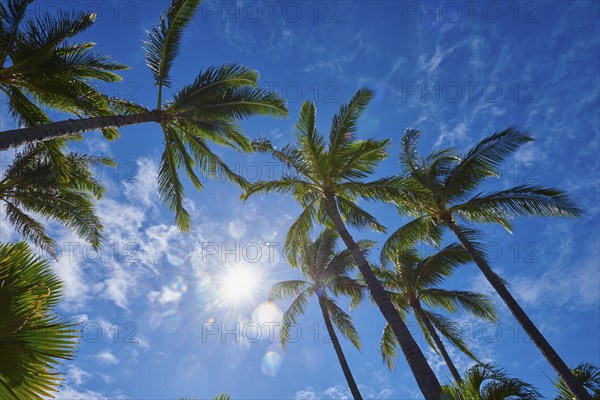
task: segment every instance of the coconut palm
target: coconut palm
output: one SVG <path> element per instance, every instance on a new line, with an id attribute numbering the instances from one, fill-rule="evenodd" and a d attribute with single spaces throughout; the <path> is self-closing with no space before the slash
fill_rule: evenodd
<path id="1" fill-rule="evenodd" d="M 411 309 L 429 345 L 442 356 L 455 381 L 459 383 L 462 379 L 439 336 L 444 337 L 456 347 L 474 360 L 478 361 L 463 339 L 458 324 L 432 310 L 439 307 L 453 313 L 461 309 L 476 317 L 491 321 L 496 321 L 496 313 L 488 297 L 482 294 L 470 291 L 450 290 L 439 287 L 442 282 L 454 272 L 456 268 L 471 261 L 470 256 L 463 247 L 457 244 L 451 244 L 434 254 L 424 258 L 419 255 L 415 248 L 408 249 L 402 248 L 394 249 L 392 254 L 382 254 L 382 268 L 375 272 L 386 288 L 395 294 L 392 298 L 397 308 L 404 313 Z M 390 368 L 394 368 L 394 361 L 397 355 L 397 342 L 387 324 L 383 333 L 380 347 L 383 358 Z"/>
<path id="2" fill-rule="evenodd" d="M 380 162 L 387 157 L 386 147 L 390 141 L 373 139 L 359 140 L 355 139 L 358 118 L 373 97 L 373 91 L 361 88 L 353 96 L 349 103 L 342 106 L 334 116 L 328 140 L 316 129 L 316 108 L 313 102 L 305 102 L 302 106 L 299 119 L 295 129 L 296 143 L 277 149 L 267 140 L 255 141 L 255 150 L 269 153 L 276 159 L 287 165 L 292 172 L 272 181 L 257 181 L 242 196 L 243 200 L 256 193 L 277 193 L 290 194 L 304 209 L 291 226 L 284 243 L 284 250 L 292 262 L 296 259 L 297 247 L 310 232 L 315 223 L 319 221 L 336 229 L 353 257 L 364 279 L 373 298 L 399 341 L 400 346 L 423 394 L 429 399 L 440 399 L 441 387 L 425 358 L 384 288 L 374 274 L 356 242 L 346 228 L 346 224 L 356 228 L 369 228 L 382 232 L 386 229 L 370 214 L 356 203 L 358 199 L 377 201 L 390 201 L 401 194 L 395 178 L 383 178 L 371 181 L 366 181 Z"/>
<path id="3" fill-rule="evenodd" d="M 38 217 L 59 222 L 79 236 L 85 239 L 96 249 L 100 247 L 102 225 L 95 211 L 94 200 L 102 197 L 105 188 L 93 177 L 91 167 L 99 163 L 110 164 L 111 159 L 89 156 L 84 154 L 74 153 L 67 154 L 63 162 L 70 172 L 67 180 L 63 179 L 57 174 L 51 157 L 39 146 L 28 146 L 23 152 L 18 152 L 0 180 L 0 203 L 3 203 L 6 218 L 21 235 L 52 255 L 57 257 L 57 251 L 54 241 L 47 233 Z"/>
<path id="4" fill-rule="evenodd" d="M 88 42 L 70 42 L 73 38 L 90 28 L 95 20 L 96 14 L 79 12 L 37 15 L 27 8 L 32 0 L 11 0 L 0 3 L 0 91 L 7 97 L 10 114 L 20 127 L 35 127 L 52 122 L 46 110 L 51 110 L 79 117 L 83 116 L 94 117 L 112 114 L 110 99 L 97 90 L 94 84 L 98 81 L 113 82 L 122 80 L 115 71 L 126 69 L 125 65 L 114 62 L 92 50 L 96 43 Z M 67 159 L 62 149 L 65 141 L 61 139 L 49 141 L 39 145 L 52 160 L 53 168 L 60 179 L 67 179 L 70 173 Z M 119 136 L 114 128 L 107 127 L 101 131 L 111 140 Z M 4 148 L 4 136 L 0 136 L 0 140 Z"/>
<path id="5" fill-rule="evenodd" d="M 88 42 L 72 43 L 68 41 L 91 27 L 97 16 L 93 13 L 74 12 L 70 13 L 62 12 L 55 16 L 47 14 L 39 15 L 27 10 L 33 0 L 9 0 L 0 4 L 0 89 L 8 97 L 8 105 L 12 115 L 20 125 L 30 127 L 52 122 L 42 107 L 80 116 L 111 115 L 110 99 L 90 84 L 95 80 L 114 82 L 122 80 L 114 71 L 126 69 L 125 65 L 110 61 L 108 58 L 92 51 L 96 43 Z M 112 128 L 103 131 L 107 137 L 113 138 L 118 134 Z"/>
<path id="6" fill-rule="evenodd" d="M 228 65 L 207 68 L 199 73 L 193 82 L 174 92 L 170 99 L 165 99 L 162 93 L 172 85 L 170 73 L 179 51 L 183 31 L 197 10 L 201 0 L 173 0 L 165 13 L 161 14 L 159 23 L 153 26 L 145 43 L 146 62 L 152 73 L 157 89 L 157 99 L 156 108 L 152 110 L 145 107 L 120 101 L 113 103 L 113 108 L 119 115 L 101 116 L 76 120 L 71 120 L 0 133 L 0 150 L 17 145 L 71 135 L 107 127 L 117 127 L 148 122 L 160 123 L 164 138 L 164 150 L 159 168 L 158 184 L 162 200 L 176 215 L 176 222 L 182 230 L 190 229 L 190 217 L 183 205 L 184 189 L 178 170 L 183 169 L 194 186 L 200 191 L 203 186 L 196 170 L 210 176 L 222 176 L 244 187 L 247 182 L 230 169 L 209 147 L 210 142 L 248 152 L 252 150 L 251 141 L 241 132 L 237 120 L 255 115 L 288 116 L 284 100 L 276 94 L 258 88 L 258 72 L 244 66 Z"/>
<path id="7" fill-rule="evenodd" d="M 0 244 L 0 352 L 2 360 L 0 364 L 0 399 L 42 399 L 50 397 L 60 386 L 62 379 L 57 370 L 62 360 L 70 359 L 74 356 L 77 345 L 77 330 L 74 324 L 66 323 L 53 312 L 60 299 L 62 285 L 60 281 L 51 271 L 47 262 L 35 257 L 24 242 L 13 244 Z"/>
<path id="8" fill-rule="evenodd" d="M 591 363 L 582 363 L 572 370 L 577 380 L 582 383 L 585 388 L 590 392 L 594 400 L 600 400 L 600 369 L 598 366 Z M 555 388 L 557 389 L 558 393 L 554 400 L 572 400 L 574 397 L 562 380 L 558 379 L 555 383 Z"/>
<path id="9" fill-rule="evenodd" d="M 354 344 L 357 349 L 361 348 L 359 338 L 349 315 L 339 307 L 333 297 L 342 295 L 351 297 L 355 306 L 362 300 L 365 287 L 350 276 L 356 265 L 349 250 L 336 251 L 336 244 L 339 237 L 335 231 L 326 229 L 312 242 L 308 237 L 300 245 L 296 260 L 291 263 L 299 267 L 305 280 L 292 280 L 280 282 L 274 285 L 271 290 L 270 299 L 277 300 L 290 297 L 294 297 L 292 304 L 284 314 L 281 329 L 281 343 L 284 347 L 289 338 L 291 328 L 296 322 L 298 317 L 303 314 L 310 298 L 316 296 L 324 319 L 327 330 L 351 392 L 355 399 L 363 399 L 349 367 L 334 329 L 334 325 L 343 336 Z M 360 241 L 356 244 L 364 252 L 373 245 L 367 241 Z"/>
<path id="10" fill-rule="evenodd" d="M 444 386 L 443 390 L 448 400 L 536 400 L 541 398 L 541 394 L 536 390 L 534 386 L 515 378 L 511 378 L 503 371 L 490 364 L 476 365 L 467 370 L 463 380 L 452 386 Z"/>
<path id="11" fill-rule="evenodd" d="M 424 238 L 436 244 L 440 242 L 443 227 L 449 228 L 455 235 L 492 286 L 505 303 L 516 319 L 571 391 L 580 399 L 590 399 L 589 395 L 570 370 L 513 297 L 504 281 L 493 271 L 486 260 L 480 243 L 481 233 L 459 222 L 461 220 L 467 223 L 498 223 L 510 232 L 510 220 L 522 216 L 546 216 L 577 217 L 582 213 L 564 192 L 556 189 L 539 186 L 522 185 L 496 192 L 472 194 L 484 179 L 497 175 L 497 166 L 522 145 L 534 140 L 528 133 L 510 127 L 487 137 L 459 158 L 451 149 L 438 151 L 422 159 L 417 150 L 417 142 L 420 132 L 414 129 L 407 129 L 402 140 L 401 162 L 404 169 L 403 179 L 405 191 L 412 192 L 399 197 L 397 203 L 403 212 L 416 218 L 392 234 L 384 246 L 384 251 L 392 247 Z"/>

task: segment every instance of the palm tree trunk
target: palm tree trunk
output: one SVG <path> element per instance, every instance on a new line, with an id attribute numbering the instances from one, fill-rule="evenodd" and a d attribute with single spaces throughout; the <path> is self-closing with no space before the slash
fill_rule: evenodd
<path id="1" fill-rule="evenodd" d="M 591 396 L 583 386 L 575 377 L 572 372 L 545 338 L 533 323 L 508 290 L 500 278 L 491 268 L 485 259 L 475 248 L 460 228 L 453 220 L 451 216 L 447 215 L 443 217 L 443 221 L 453 232 L 492 286 L 507 306 L 515 318 L 532 340 L 558 375 L 565 383 L 571 392 L 575 395 L 578 400 L 592 400 Z"/>
<path id="2" fill-rule="evenodd" d="M 432 337 L 434 341 L 453 377 L 456 383 L 462 383 L 462 378 L 456 367 L 450 357 L 444 345 L 435 328 L 428 317 L 423 311 L 419 305 L 414 305 L 416 306 L 412 306 L 415 312 L 424 323 L 427 330 Z"/>
<path id="3" fill-rule="evenodd" d="M 323 316 L 327 330 L 332 342 L 334 347 L 345 377 L 353 397 L 356 400 L 362 400 L 362 397 L 357 385 L 353 377 L 349 366 L 347 362 L 344 354 L 331 322 L 328 311 L 322 301 L 321 297 L 319 297 L 319 303 Z"/>
<path id="4" fill-rule="evenodd" d="M 354 259 L 367 284 L 369 291 L 384 317 L 390 325 L 399 343 L 404 355 L 422 393 L 427 400 L 441 400 L 441 386 L 421 350 L 394 306 L 388 294 L 371 269 L 366 259 L 357 244 L 347 230 L 340 216 L 336 201 L 333 195 L 326 195 L 328 212 L 334 223 L 335 227 Z"/>
<path id="5" fill-rule="evenodd" d="M 104 116 L 76 119 L 71 119 L 63 121 L 31 127 L 4 131 L 0 133 L 0 151 L 2 151 L 23 145 L 79 134 L 85 132 L 111 127 L 118 127 L 132 125 L 149 122 L 159 122 L 164 118 L 163 113 L 159 110 L 154 110 L 135 114 L 112 116 Z"/>

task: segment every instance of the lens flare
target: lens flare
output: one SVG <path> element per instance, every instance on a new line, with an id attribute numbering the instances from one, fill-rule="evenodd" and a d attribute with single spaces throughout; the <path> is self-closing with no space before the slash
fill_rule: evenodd
<path id="1" fill-rule="evenodd" d="M 262 368 L 261 366 L 262 371 L 265 375 L 275 377 L 281 368 L 282 364 L 282 358 L 279 354 L 274 351 L 268 351 L 265 355 L 262 360 Z"/>

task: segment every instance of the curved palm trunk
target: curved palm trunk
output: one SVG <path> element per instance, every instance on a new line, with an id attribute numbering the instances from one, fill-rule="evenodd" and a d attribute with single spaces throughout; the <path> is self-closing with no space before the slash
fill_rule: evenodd
<path id="1" fill-rule="evenodd" d="M 71 119 L 32 127 L 10 130 L 0 132 L 0 151 L 2 151 L 19 146 L 78 134 L 89 131 L 112 127 L 119 127 L 149 122 L 159 122 L 163 118 L 160 110 L 154 110 L 135 114 L 116 116 L 104 116 L 76 119 Z"/>
<path id="2" fill-rule="evenodd" d="M 443 221 L 453 232 L 492 286 L 507 306 L 515 318 L 532 340 L 558 375 L 578 400 L 592 400 L 592 398 L 584 387 L 575 377 L 572 372 L 526 314 L 502 282 L 498 275 L 495 274 L 485 259 L 484 259 L 470 242 L 458 225 L 456 225 L 450 216 L 445 216 Z"/>
<path id="3" fill-rule="evenodd" d="M 319 303 L 323 316 L 327 330 L 332 342 L 334 347 L 345 377 L 352 395 L 355 400 L 363 400 L 359 390 L 357 385 L 353 377 L 350 369 L 332 324 L 328 313 L 320 297 L 319 298 Z"/>
<path id="4" fill-rule="evenodd" d="M 413 309 L 418 316 L 423 321 L 428 332 L 432 337 L 435 343 L 437 348 L 440 352 L 456 383 L 462 383 L 462 378 L 456 367 L 450 357 L 444 345 L 435 328 L 428 317 L 423 311 L 420 306 L 413 306 Z"/>
<path id="5" fill-rule="evenodd" d="M 328 212 L 334 223 L 335 227 L 352 255 L 367 284 L 369 291 L 384 317 L 390 325 L 399 343 L 404 355 L 422 393 L 427 400 L 441 400 L 441 386 L 421 350 L 394 306 L 388 294 L 371 269 L 366 259 L 357 244 L 347 230 L 342 220 L 334 197 L 330 195 L 326 197 Z"/>

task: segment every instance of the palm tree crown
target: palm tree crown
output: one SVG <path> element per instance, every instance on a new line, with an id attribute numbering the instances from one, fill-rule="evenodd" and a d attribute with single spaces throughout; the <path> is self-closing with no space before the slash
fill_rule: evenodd
<path id="1" fill-rule="evenodd" d="M 14 118 L 23 126 L 33 126 L 52 122 L 41 106 L 79 116 L 111 115 L 110 99 L 99 92 L 89 81 L 96 80 L 111 82 L 120 81 L 121 77 L 113 71 L 127 69 L 125 65 L 111 61 L 106 57 L 92 51 L 95 42 L 72 43 L 68 40 L 91 27 L 96 18 L 96 14 L 79 12 L 67 13 L 62 12 L 55 16 L 47 15 L 36 16 L 26 11 L 32 0 L 10 0 L 0 5 L 0 89 L 7 95 L 9 108 Z M 109 139 L 113 139 L 119 134 L 114 130 L 108 129 L 103 132 Z"/>
<path id="2" fill-rule="evenodd" d="M 477 292 L 444 289 L 439 286 L 460 266 L 470 262 L 471 258 L 464 248 L 456 244 L 452 244 L 427 257 L 421 257 L 416 249 L 396 248 L 392 254 L 382 254 L 383 268 L 376 270 L 376 274 L 387 289 L 394 293 L 392 298 L 396 307 L 404 313 L 411 309 L 424 334 L 425 339 L 436 352 L 442 354 L 455 379 L 460 382 L 460 377 L 438 336 L 438 332 L 464 353 L 476 361 L 478 361 L 462 338 L 460 327 L 448 318 L 431 310 L 441 308 L 452 314 L 461 309 L 475 316 L 489 321 L 496 321 L 496 313 L 488 297 Z M 390 368 L 394 368 L 394 361 L 397 355 L 397 343 L 389 327 L 386 324 L 380 346 L 383 358 Z M 425 310 L 424 305 L 430 308 Z"/>
<path id="3" fill-rule="evenodd" d="M 21 235 L 52 255 L 58 256 L 54 241 L 47 233 L 43 224 L 37 219 L 39 217 L 60 222 L 73 232 L 87 241 L 97 250 L 100 246 L 102 225 L 95 211 L 94 200 L 102 197 L 105 188 L 94 178 L 91 167 L 101 164 L 111 165 L 112 161 L 107 158 L 93 157 L 78 153 L 70 153 L 64 156 L 63 162 L 70 172 L 67 180 L 57 174 L 51 157 L 39 146 L 26 146 L 23 152 L 18 152 L 0 180 L 0 200 L 3 204 L 7 219 Z"/>
<path id="4" fill-rule="evenodd" d="M 391 235 L 384 248 L 400 243 L 413 243 L 420 239 L 426 239 L 436 244 L 441 241 L 441 227 L 448 218 L 457 218 L 469 223 L 498 223 L 510 232 L 511 228 L 510 220 L 520 216 L 557 216 L 578 217 L 582 211 L 574 206 L 568 195 L 558 189 L 527 185 L 522 185 L 496 192 L 472 194 L 486 178 L 497 177 L 498 166 L 522 145 L 534 139 L 526 132 L 510 128 L 489 136 L 460 157 L 450 148 L 435 152 L 424 158 L 420 157 L 417 148 L 417 141 L 421 131 L 413 129 L 407 129 L 402 140 L 402 150 L 400 161 L 404 172 L 402 176 L 405 191 L 404 196 L 399 197 L 397 202 L 402 212 L 416 218 L 399 229 Z M 475 239 L 478 233 L 470 227 L 466 232 Z"/>
<path id="5" fill-rule="evenodd" d="M 339 237 L 334 230 L 324 230 L 315 241 L 306 240 L 302 245 L 297 255 L 297 260 L 293 263 L 299 267 L 305 280 L 292 280 L 280 282 L 274 285 L 271 290 L 270 299 L 277 300 L 294 296 L 294 300 L 283 316 L 281 334 L 281 341 L 284 346 L 289 338 L 290 328 L 296 323 L 298 316 L 303 314 L 310 298 L 315 295 L 325 304 L 327 313 L 331 316 L 333 323 L 344 336 L 354 344 L 356 348 L 360 349 L 360 342 L 356 331 L 351 321 L 351 317 L 336 304 L 334 297 L 347 296 L 352 299 L 351 306 L 357 306 L 364 298 L 365 287 L 350 275 L 357 266 L 348 250 L 336 251 L 336 243 Z M 372 242 L 364 240 L 359 242 L 359 246 L 366 252 L 372 246 Z"/>
<path id="6" fill-rule="evenodd" d="M 464 378 L 461 382 L 451 386 L 444 386 L 443 391 L 449 400 L 536 400 L 541 398 L 541 394 L 532 385 L 515 378 L 511 378 L 503 371 L 489 364 L 484 364 L 471 367 L 465 374 Z"/>
<path id="7" fill-rule="evenodd" d="M 295 127 L 296 143 L 287 145 L 280 149 L 275 148 L 267 139 L 255 141 L 254 148 L 261 152 L 267 152 L 290 168 L 292 172 L 272 181 L 258 181 L 247 189 L 241 198 L 246 199 L 255 193 L 281 193 L 290 194 L 303 206 L 303 211 L 293 223 L 285 240 L 284 249 L 292 261 L 296 258 L 297 244 L 309 234 L 317 221 L 323 221 L 329 225 L 333 225 L 327 210 L 326 196 L 335 196 L 341 216 L 348 225 L 357 228 L 369 228 L 382 233 L 386 229 L 370 214 L 356 203 L 360 199 L 375 201 L 391 201 L 398 192 L 394 184 L 394 178 L 384 178 L 372 181 L 365 181 L 374 171 L 377 165 L 387 157 L 386 147 L 389 143 L 389 139 L 379 140 L 374 139 L 358 140 L 354 137 L 357 130 L 358 117 L 373 97 L 373 92 L 368 89 L 359 89 L 347 105 L 343 105 L 333 119 L 328 141 L 316 128 L 316 108 L 313 102 L 305 102 L 302 106 L 299 119 Z"/>
<path id="8" fill-rule="evenodd" d="M 210 176 L 223 176 L 241 186 L 246 188 L 246 181 L 230 169 L 209 147 L 210 142 L 248 152 L 252 150 L 251 141 L 241 133 L 237 120 L 254 115 L 288 116 L 284 100 L 274 93 L 258 88 L 258 73 L 244 66 L 228 65 L 207 68 L 199 73 L 194 81 L 173 93 L 172 99 L 165 101 L 162 90 L 171 87 L 171 69 L 179 52 L 183 30 L 191 20 L 200 4 L 200 0 L 173 0 L 165 13 L 161 14 L 159 23 L 153 26 L 145 43 L 146 61 L 153 75 L 158 91 L 157 104 L 155 112 L 163 132 L 165 145 L 159 169 L 158 183 L 162 199 L 169 208 L 176 213 L 176 222 L 182 230 L 190 229 L 190 217 L 183 205 L 184 193 L 178 170 L 183 168 L 196 189 L 200 190 L 203 186 L 196 173 L 196 169 Z M 137 112 L 151 112 L 141 106 Z"/>
<path id="9" fill-rule="evenodd" d="M 573 368 L 573 373 L 578 381 L 582 383 L 585 388 L 591 393 L 593 400 L 600 400 L 600 367 L 591 363 L 582 363 Z M 557 389 L 558 393 L 554 400 L 572 400 L 574 396 L 562 380 L 558 379 L 555 383 L 555 388 Z"/>

